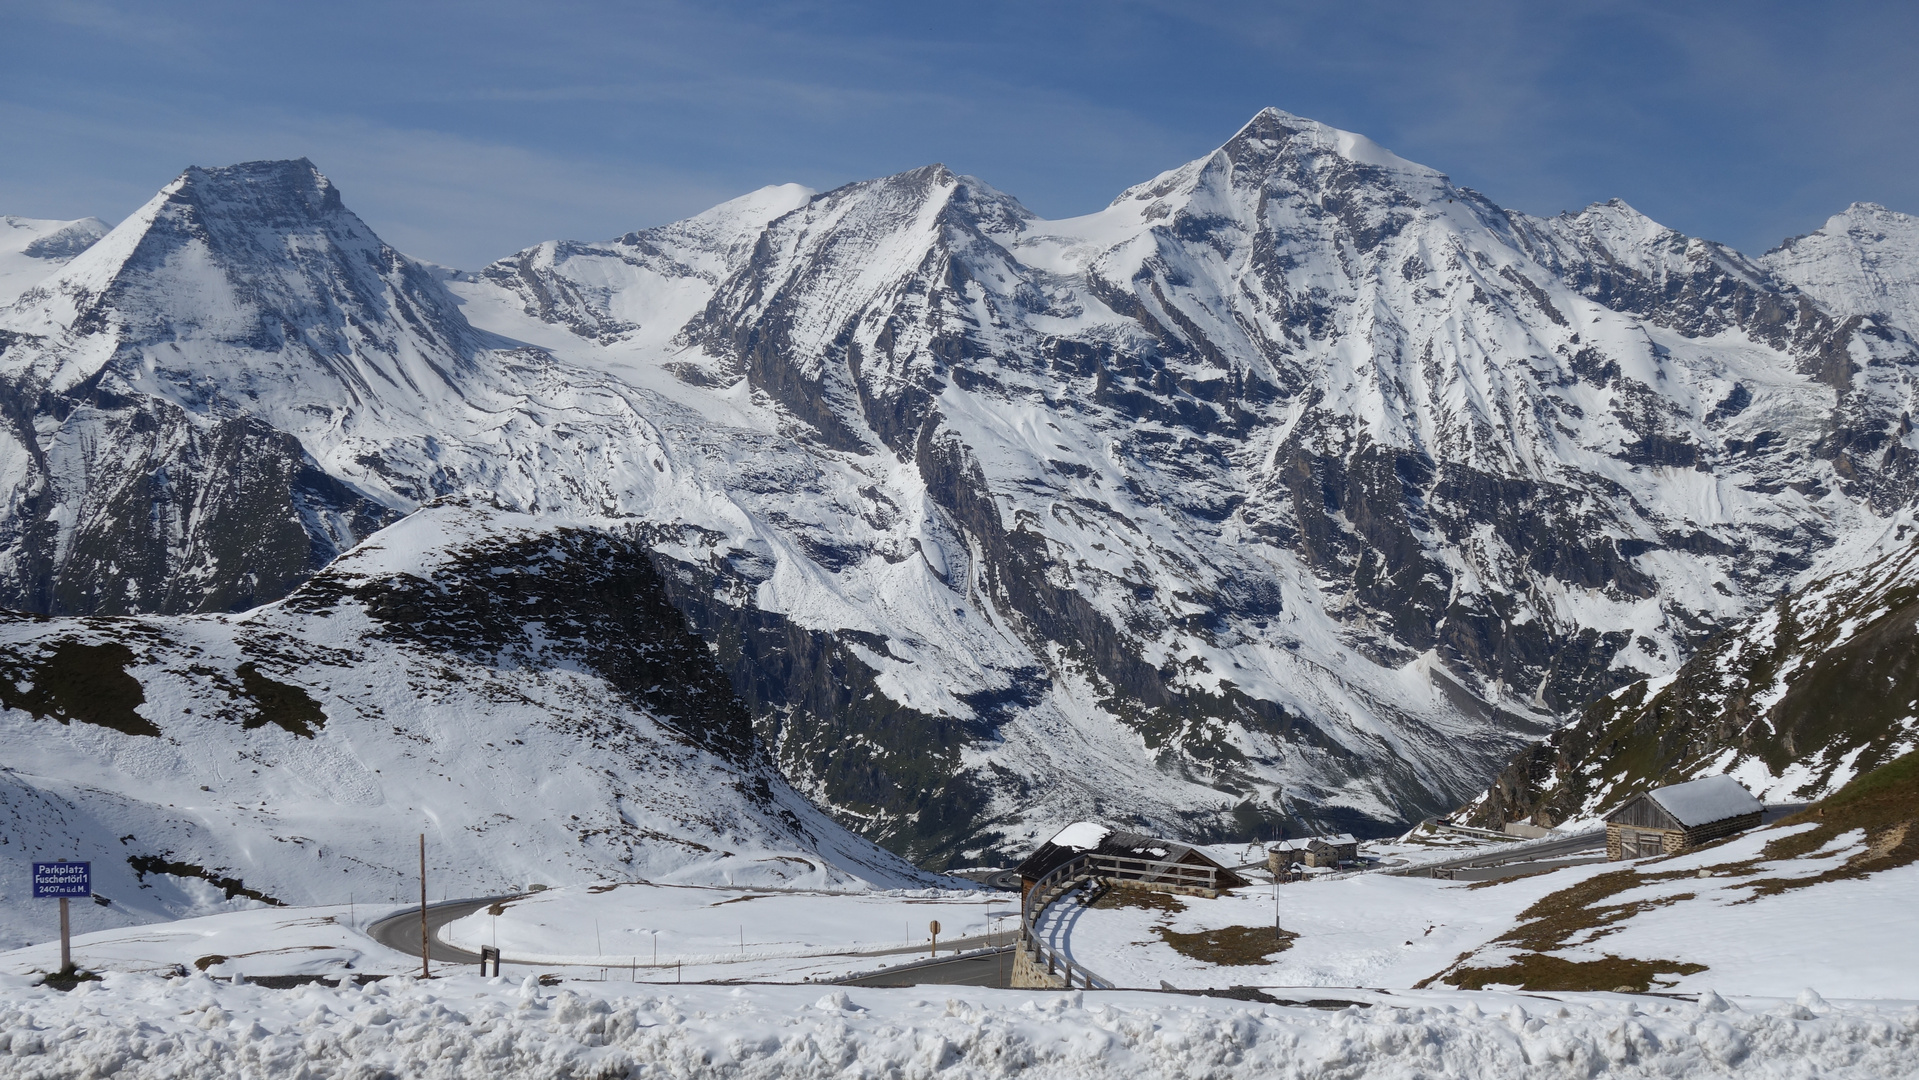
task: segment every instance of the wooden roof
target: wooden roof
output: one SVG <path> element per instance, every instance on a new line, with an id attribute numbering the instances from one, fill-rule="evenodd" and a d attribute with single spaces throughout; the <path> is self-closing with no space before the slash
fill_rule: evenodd
<path id="1" fill-rule="evenodd" d="M 1764 806 L 1743 786 L 1728 776 L 1713 776 L 1648 791 L 1630 800 L 1607 815 L 1606 822 L 1639 827 L 1681 831 L 1763 812 Z"/>
<path id="2" fill-rule="evenodd" d="M 1178 842 L 1082 822 L 1063 829 L 1020 864 L 1017 871 L 1024 880 L 1036 880 L 1078 855 L 1088 851 L 1124 858 L 1213 866 L 1218 869 L 1218 881 L 1222 888 L 1243 887 L 1247 881 L 1201 851 Z"/>

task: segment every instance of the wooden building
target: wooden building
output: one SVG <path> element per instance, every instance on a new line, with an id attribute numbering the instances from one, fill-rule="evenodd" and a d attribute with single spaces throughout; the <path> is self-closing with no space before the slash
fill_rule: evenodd
<path id="1" fill-rule="evenodd" d="M 1606 817 L 1608 859 L 1617 860 L 1674 854 L 1761 824 L 1764 805 L 1730 776 L 1713 776 L 1648 791 L 1628 801 Z"/>
<path id="2" fill-rule="evenodd" d="M 1118 830 L 1092 822 L 1079 822 L 1062 829 L 1019 865 L 1023 896 L 1047 873 L 1086 853 L 1099 856 L 1097 873 L 1107 884 L 1159 891 L 1216 895 L 1221 891 L 1245 886 L 1250 882 L 1207 855 L 1187 845 L 1142 834 Z"/>
<path id="3" fill-rule="evenodd" d="M 1358 841 L 1352 835 L 1343 833 L 1278 841 L 1268 846 L 1268 867 L 1277 874 L 1290 865 L 1298 864 L 1310 867 L 1332 867 L 1345 863 L 1357 862 L 1358 856 Z"/>

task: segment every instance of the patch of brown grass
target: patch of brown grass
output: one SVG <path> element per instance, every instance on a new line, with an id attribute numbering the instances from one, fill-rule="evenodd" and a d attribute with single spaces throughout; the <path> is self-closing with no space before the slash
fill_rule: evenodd
<path id="1" fill-rule="evenodd" d="M 1114 910 L 1128 908 L 1155 910 L 1167 913 L 1176 913 L 1186 911 L 1186 904 L 1177 894 L 1126 887 L 1110 887 L 1089 906 L 1096 910 Z"/>
<path id="2" fill-rule="evenodd" d="M 1649 992 L 1661 974 L 1685 975 L 1707 970 L 1704 965 L 1672 961 L 1653 961 L 1621 958 L 1610 954 L 1597 961 L 1574 961 L 1561 957 L 1535 953 L 1520 957 L 1508 965 L 1490 968 L 1467 968 L 1456 970 L 1447 982 L 1462 989 L 1483 989 L 1490 985 L 1515 985 L 1531 991 L 1606 991 Z"/>
<path id="3" fill-rule="evenodd" d="M 1298 934 L 1273 927 L 1234 926 L 1192 933 L 1176 933 L 1163 926 L 1153 928 L 1158 935 L 1178 953 L 1204 963 L 1225 966 L 1262 965 L 1269 957 L 1290 948 Z"/>
<path id="4" fill-rule="evenodd" d="M 1788 879 L 1770 878 L 1752 882 L 1753 894 L 1747 901 L 1825 882 L 1859 877 L 1919 861 L 1919 810 L 1919 753 L 1914 751 L 1850 781 L 1841 791 L 1772 826 L 1776 829 L 1811 822 L 1816 828 L 1770 841 L 1763 850 L 1762 859 L 1773 860 L 1806 856 L 1854 829 L 1866 832 L 1867 848 L 1844 863 L 1817 875 Z"/>
<path id="5" fill-rule="evenodd" d="M 1687 974 L 1706 968 L 1674 961 L 1629 960 L 1611 956 L 1602 961 L 1574 961 L 1548 954 L 1577 942 L 1583 944 L 1617 931 L 1626 920 L 1651 909 L 1695 898 L 1693 893 L 1609 905 L 1605 901 L 1642 884 L 1693 876 L 1678 872 L 1643 874 L 1629 867 L 1598 875 L 1539 899 L 1519 916 L 1519 925 L 1493 942 L 1524 950 L 1524 955 L 1495 967 L 1466 966 L 1471 954 L 1461 956 L 1448 969 L 1418 985 L 1423 986 L 1439 981 L 1468 989 L 1492 984 L 1513 985 L 1529 990 L 1611 990 L 1625 985 L 1644 990 L 1659 972 Z"/>

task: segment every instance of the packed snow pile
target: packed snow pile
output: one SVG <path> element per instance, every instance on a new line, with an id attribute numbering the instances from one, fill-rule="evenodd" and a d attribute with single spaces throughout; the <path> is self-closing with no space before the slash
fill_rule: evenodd
<path id="1" fill-rule="evenodd" d="M 576 984 L 560 989 L 467 977 L 429 983 L 400 978 L 355 989 L 315 985 L 287 992 L 192 978 L 117 975 L 66 994 L 42 988 L 0 988 L 0 1077 L 111 1075 L 130 1078 L 194 1076 L 619 1077 L 1131 1077 L 1582 1077 L 1806 1076 L 1878 1078 L 1909 1073 L 1919 1062 L 1919 1007 L 1884 1004 L 1832 1005 L 1810 991 L 1793 1001 L 1731 1003 L 1709 993 L 1700 1003 L 1569 995 L 1566 1000 L 1491 994 L 1365 994 L 1337 1011 L 1140 993 L 1045 995 L 970 990 L 956 996 L 877 990 L 821 992 L 821 988 L 683 988 L 671 993 L 626 994 L 618 984 Z"/>

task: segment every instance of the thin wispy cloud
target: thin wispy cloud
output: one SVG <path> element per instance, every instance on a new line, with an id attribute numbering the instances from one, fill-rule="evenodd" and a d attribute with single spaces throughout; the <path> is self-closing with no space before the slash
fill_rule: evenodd
<path id="1" fill-rule="evenodd" d="M 20 47 L 0 73 L 0 211 L 50 216 L 123 215 L 184 164 L 304 154 L 340 180 L 355 208 L 420 256 L 472 266 L 544 237 L 603 237 L 672 218 L 770 182 L 824 187 L 938 161 L 978 175 L 1050 217 L 1089 212 L 1127 186 L 1216 146 L 1257 109 L 1271 104 L 1354 129 L 1519 209 L 1547 214 L 1616 195 L 1679 228 L 1757 251 L 1860 198 L 1919 211 L 1919 15 L 1896 4 L 1688 6 L 1593 0 L 1547 5 L 1485 0 L 1449 4 L 1116 0 L 1106 3 L 930 5 L 705 2 L 260 5 L 256 3 L 91 2 L 10 4 L 7 23 Z"/>

